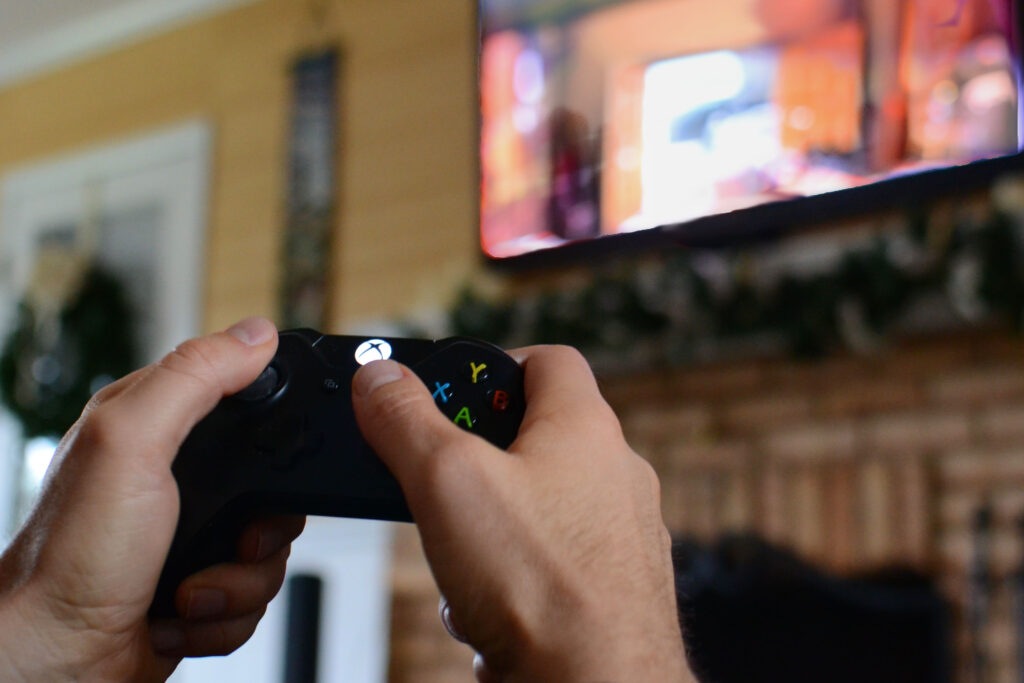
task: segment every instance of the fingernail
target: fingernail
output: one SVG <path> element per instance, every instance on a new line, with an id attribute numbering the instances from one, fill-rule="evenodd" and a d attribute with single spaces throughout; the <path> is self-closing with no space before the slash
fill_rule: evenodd
<path id="1" fill-rule="evenodd" d="M 151 625 L 150 630 L 151 642 L 155 650 L 163 652 L 170 652 L 179 650 L 184 647 L 185 641 L 184 633 L 182 628 L 172 623 L 160 623 Z"/>
<path id="2" fill-rule="evenodd" d="M 227 331 L 230 334 L 250 346 L 257 346 L 267 342 L 272 338 L 276 330 L 273 324 L 267 319 L 260 317 L 249 317 L 231 326 Z"/>
<path id="3" fill-rule="evenodd" d="M 223 591 L 216 589 L 192 589 L 189 594 L 185 617 L 190 619 L 211 617 L 219 615 L 225 611 L 226 605 L 226 596 Z"/>
<path id="4" fill-rule="evenodd" d="M 389 360 L 373 361 L 359 369 L 353 380 L 353 385 L 355 393 L 360 396 L 368 396 L 381 386 L 402 379 L 403 373 L 400 365 L 394 361 Z"/>
<path id="5" fill-rule="evenodd" d="M 447 602 L 443 602 L 440 611 L 440 617 L 444 627 L 451 637 L 460 642 L 466 643 L 467 639 L 461 632 L 456 624 L 450 607 Z"/>

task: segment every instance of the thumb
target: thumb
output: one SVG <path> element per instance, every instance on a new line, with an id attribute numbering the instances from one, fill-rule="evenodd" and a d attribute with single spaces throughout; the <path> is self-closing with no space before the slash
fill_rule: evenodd
<path id="1" fill-rule="evenodd" d="M 152 453 L 161 464 L 169 464 L 192 427 L 215 407 L 221 399 L 244 388 L 256 379 L 271 360 L 277 347 L 277 332 L 271 322 L 262 318 L 248 318 L 225 331 L 187 341 L 148 369 L 138 381 L 88 413 L 86 424 L 94 430 L 107 430 L 103 442 L 143 448 Z"/>
<path id="2" fill-rule="evenodd" d="M 401 483 L 422 480 L 421 470 L 442 458 L 449 459 L 451 453 L 470 450 L 476 446 L 476 440 L 453 424 L 438 410 L 430 393 L 419 377 L 406 367 L 392 360 L 383 360 L 370 363 L 360 368 L 353 378 L 352 393 L 353 407 L 357 422 L 365 439 Z"/>
<path id="3" fill-rule="evenodd" d="M 277 333 L 271 321 L 252 317 L 222 332 L 186 342 L 140 374 L 117 393 L 112 391 L 83 416 L 65 439 L 53 461 L 37 511 L 46 510 L 25 528 L 51 528 L 46 532 L 31 532 L 18 538 L 30 539 L 32 533 L 43 533 L 47 542 L 28 552 L 41 553 L 39 562 L 51 568 L 39 570 L 61 584 L 52 588 L 62 608 L 87 620 L 101 613 L 114 620 L 131 615 L 131 610 L 113 610 L 113 606 L 147 607 L 177 523 L 178 493 L 169 468 L 188 432 L 226 395 L 237 392 L 253 381 L 273 357 L 277 344 Z M 110 604 L 109 612 L 88 607 Z"/>

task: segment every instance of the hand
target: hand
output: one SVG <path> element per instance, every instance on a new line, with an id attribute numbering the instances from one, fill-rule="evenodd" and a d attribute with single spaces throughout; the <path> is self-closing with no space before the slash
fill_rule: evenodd
<path id="1" fill-rule="evenodd" d="M 227 654 L 245 643 L 282 583 L 291 541 L 302 531 L 304 518 L 279 518 L 257 521 L 240 538 L 237 562 L 208 568 L 183 581 L 175 596 L 181 618 L 151 623 L 146 616 L 177 523 L 179 496 L 170 466 L 187 434 L 223 397 L 245 388 L 270 361 L 277 347 L 277 332 L 269 321 L 252 317 L 221 333 L 184 343 L 162 360 L 99 391 L 64 438 L 47 473 L 41 498 L 20 533 L 0 558 L 0 669 L 26 680 L 164 680 L 184 656 Z"/>
<path id="2" fill-rule="evenodd" d="M 515 353 L 524 367 L 527 410 L 516 441 L 505 452 L 451 424 L 435 406 L 428 390 L 411 371 L 392 361 L 378 361 L 360 369 L 353 381 L 354 409 L 363 434 L 401 483 L 439 588 L 449 602 L 453 625 L 478 652 L 477 674 L 481 681 L 680 681 L 686 672 L 675 594 L 669 535 L 660 516 L 660 487 L 652 468 L 626 445 L 617 419 L 601 396 L 589 367 L 577 351 L 562 347 L 533 347 Z"/>

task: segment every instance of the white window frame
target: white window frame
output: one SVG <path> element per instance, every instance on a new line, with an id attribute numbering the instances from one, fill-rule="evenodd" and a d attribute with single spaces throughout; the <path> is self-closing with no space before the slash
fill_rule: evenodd
<path id="1" fill-rule="evenodd" d="M 148 132 L 13 169 L 0 180 L 0 343 L 6 338 L 13 322 L 12 315 L 30 279 L 39 234 L 59 223 L 76 224 L 89 214 L 96 202 L 103 211 L 145 203 L 158 203 L 163 211 L 159 247 L 162 258 L 156 278 L 159 330 L 154 349 L 143 349 L 147 361 L 200 331 L 205 273 L 205 246 L 210 170 L 211 130 L 203 120 L 190 120 L 173 127 Z M 19 439 L 10 417 L 0 415 L 0 547 L 9 539 L 20 478 L 21 451 L 15 447 Z"/>
<path id="2" fill-rule="evenodd" d="M 13 309 L 30 277 L 37 235 L 65 218 L 70 222 L 88 215 L 93 201 L 104 211 L 156 200 L 166 213 L 161 238 L 162 267 L 157 275 L 158 307 L 162 321 L 157 348 L 144 350 L 149 360 L 200 332 L 205 268 L 204 257 L 210 175 L 211 131 L 203 121 L 191 122 L 17 169 L 0 180 L 0 340 L 5 339 L 11 323 L 2 313 Z M 293 546 L 288 573 L 311 572 L 323 577 L 324 586 L 319 668 L 321 680 L 349 683 L 375 683 L 387 677 L 392 526 L 387 523 L 312 517 L 303 536 Z M 250 643 L 227 659 L 215 658 L 183 661 L 171 680 L 175 683 L 221 683 L 226 680 L 272 683 L 280 680 L 285 633 L 285 601 L 275 599 Z M 7 542 L 19 483 L 21 449 L 4 446 L 18 443 L 9 416 L 0 414 L 0 548 Z"/>

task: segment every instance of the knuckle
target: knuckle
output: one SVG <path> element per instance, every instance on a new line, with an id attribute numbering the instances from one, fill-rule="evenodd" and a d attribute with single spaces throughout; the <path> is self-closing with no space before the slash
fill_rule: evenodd
<path id="1" fill-rule="evenodd" d="M 626 443 L 620 422 L 613 410 L 603 399 L 597 398 L 596 400 L 579 405 L 573 421 L 574 426 L 581 433 L 590 435 L 604 444 L 615 445 L 622 445 Z"/>
<path id="2" fill-rule="evenodd" d="M 232 653 L 247 642 L 254 633 L 259 622 L 266 610 L 266 605 L 251 613 L 235 619 L 198 625 L 193 628 L 186 628 L 186 655 L 191 656 L 224 656 Z"/>
<path id="3" fill-rule="evenodd" d="M 617 415 L 611 407 L 602 397 L 594 402 L 593 415 L 595 424 L 599 425 L 605 432 L 606 436 L 615 438 L 621 441 L 625 440 L 621 425 Z"/>
<path id="4" fill-rule="evenodd" d="M 212 640 L 210 653 L 217 656 L 225 656 L 230 654 L 244 643 L 249 638 L 243 633 L 238 633 L 226 624 L 216 624 L 214 627 L 215 635 Z"/>
<path id="5" fill-rule="evenodd" d="M 121 383 L 124 379 L 120 381 L 109 384 L 95 392 L 85 406 L 83 413 L 88 413 L 93 411 L 121 390 Z"/>
<path id="6" fill-rule="evenodd" d="M 673 542 L 672 536 L 667 527 L 663 524 L 661 524 L 659 534 L 662 547 L 666 552 L 670 554 Z"/>
<path id="7" fill-rule="evenodd" d="M 92 411 L 83 419 L 75 437 L 75 443 L 88 452 L 101 451 L 116 446 L 122 442 L 125 429 L 118 417 L 111 411 L 101 406 Z"/>
<path id="8" fill-rule="evenodd" d="M 639 478 L 642 483 L 649 491 L 651 496 L 660 504 L 661 488 L 660 478 L 653 466 L 645 459 L 637 455 L 635 458 Z"/>
<path id="9" fill-rule="evenodd" d="M 171 352 L 158 362 L 158 367 L 170 372 L 180 375 L 206 386 L 219 386 L 217 366 L 213 361 L 213 350 L 207 340 L 197 338 L 188 340 L 179 345 Z"/>
<path id="10" fill-rule="evenodd" d="M 282 554 L 280 560 L 273 565 L 271 570 L 265 578 L 263 587 L 260 598 L 260 605 L 264 606 L 272 600 L 278 593 L 283 585 L 286 575 L 286 563 L 288 555 L 291 551 L 287 549 L 282 549 Z"/>
<path id="11" fill-rule="evenodd" d="M 373 419 L 386 426 L 401 425 L 414 420 L 421 406 L 420 397 L 408 386 L 397 386 L 388 391 L 378 390 L 373 397 Z"/>
<path id="12" fill-rule="evenodd" d="M 662 509 L 662 480 L 658 479 L 657 474 L 649 464 L 647 466 L 647 481 L 650 488 L 650 501 L 654 504 L 654 508 L 658 510 Z"/>
<path id="13" fill-rule="evenodd" d="M 467 478 L 474 469 L 475 458 L 467 457 L 467 449 L 465 440 L 456 437 L 462 434 L 458 434 L 447 438 L 439 439 L 433 446 L 431 454 L 422 460 L 418 481 L 426 490 L 437 493 L 449 490 L 457 481 Z"/>
<path id="14" fill-rule="evenodd" d="M 639 456 L 637 456 L 638 465 L 641 472 L 646 479 L 647 483 L 653 488 L 660 489 L 660 479 L 656 471 L 649 461 Z"/>
<path id="15" fill-rule="evenodd" d="M 209 364 L 209 359 L 210 351 L 207 347 L 207 341 L 201 338 L 193 338 L 180 343 L 167 357 L 167 359 L 182 361 L 191 364 L 198 364 L 200 365 Z"/>
<path id="16" fill-rule="evenodd" d="M 660 497 L 661 489 L 661 483 L 659 475 L 653 467 L 646 461 L 644 461 L 647 472 L 648 482 L 655 494 Z"/>
<path id="17" fill-rule="evenodd" d="M 552 359 L 564 364 L 580 364 L 585 365 L 589 368 L 589 363 L 583 355 L 577 348 L 566 345 L 550 345 L 545 347 L 543 352 L 551 357 Z"/>
<path id="18" fill-rule="evenodd" d="M 452 426 L 451 429 L 435 435 L 431 445 L 431 449 L 436 457 L 444 459 L 456 461 L 464 459 L 474 442 L 470 435 Z"/>
<path id="19" fill-rule="evenodd" d="M 235 622 L 224 628 L 224 654 L 230 654 L 246 643 L 254 633 L 260 621 L 265 614 L 267 607 L 265 604 L 251 614 L 241 618 Z"/>
<path id="20" fill-rule="evenodd" d="M 106 402 L 108 394 L 104 394 L 105 389 L 99 391 L 91 397 L 83 408 L 81 415 L 84 417 L 93 414 L 102 404 Z"/>

